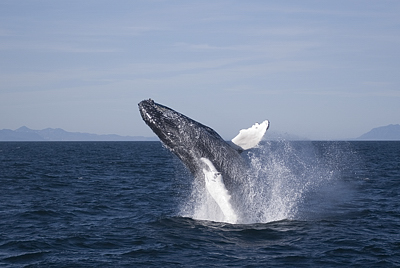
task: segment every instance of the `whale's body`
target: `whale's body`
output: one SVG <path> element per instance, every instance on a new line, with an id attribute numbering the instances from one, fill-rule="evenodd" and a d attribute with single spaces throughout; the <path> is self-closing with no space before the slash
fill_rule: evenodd
<path id="1" fill-rule="evenodd" d="M 233 139 L 233 144 L 229 144 L 216 132 L 212 129 L 172 109 L 157 103 L 150 99 L 139 102 L 139 109 L 142 117 L 145 122 L 161 140 L 164 145 L 180 159 L 196 178 L 204 178 L 206 187 L 209 192 L 221 209 L 229 222 L 235 222 L 237 215 L 232 215 L 231 194 L 236 201 L 234 196 L 240 186 L 241 180 L 246 174 L 245 163 L 240 154 L 241 151 L 251 148 L 258 144 L 268 127 L 268 121 L 265 121 L 261 124 L 256 124 L 251 128 L 240 132 L 238 136 Z"/>

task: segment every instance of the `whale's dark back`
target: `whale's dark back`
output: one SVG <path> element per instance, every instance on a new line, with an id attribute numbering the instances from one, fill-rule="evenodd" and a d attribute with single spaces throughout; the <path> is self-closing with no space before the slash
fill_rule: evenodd
<path id="1" fill-rule="evenodd" d="M 226 186 L 228 189 L 232 187 L 232 182 L 239 180 L 243 173 L 243 166 L 244 162 L 240 154 L 225 141 L 219 134 L 209 127 L 202 124 L 172 109 L 157 103 L 151 100 L 145 100 L 139 103 L 139 109 L 143 119 L 146 123 L 160 139 L 166 147 L 178 157 L 182 161 L 195 177 L 203 177 L 202 170 L 205 166 L 199 159 L 203 157 L 209 159 L 220 173 L 221 172 Z"/>

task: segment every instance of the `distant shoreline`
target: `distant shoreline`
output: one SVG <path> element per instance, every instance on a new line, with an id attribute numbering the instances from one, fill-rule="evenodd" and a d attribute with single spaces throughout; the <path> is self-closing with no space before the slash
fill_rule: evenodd
<path id="1" fill-rule="evenodd" d="M 40 130 L 34 130 L 24 126 L 15 130 L 5 129 L 0 130 L 0 142 L 30 142 L 44 142 L 48 141 L 63 142 L 71 142 L 75 141 L 80 142 L 108 142 L 149 141 L 159 141 L 158 137 L 154 136 L 150 137 L 140 136 L 122 136 L 114 134 L 96 134 L 76 132 L 69 132 L 59 128 L 48 128 Z M 266 141 L 347 141 L 400 141 L 400 124 L 391 124 L 386 126 L 371 129 L 370 131 L 356 138 L 340 139 L 317 139 L 313 140 L 286 133 L 282 133 L 273 131 L 268 131 L 264 139 Z"/>

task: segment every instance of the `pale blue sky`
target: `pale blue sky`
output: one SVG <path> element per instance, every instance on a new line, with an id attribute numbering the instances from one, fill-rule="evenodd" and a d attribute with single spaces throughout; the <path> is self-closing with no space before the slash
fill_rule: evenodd
<path id="1" fill-rule="evenodd" d="M 211 127 L 228 139 L 236 135 L 239 129 L 250 127 L 253 123 L 269 119 L 272 131 L 286 132 L 312 139 L 339 139 L 356 137 L 375 127 L 400 123 L 400 1 L 369 0 L 351 1 L 149 1 L 0 1 L 0 128 L 15 129 L 24 125 L 34 129 L 51 127 L 74 131 L 107 134 L 154 136 L 151 130 L 142 122 L 136 104 L 143 99 L 151 98 Z"/>

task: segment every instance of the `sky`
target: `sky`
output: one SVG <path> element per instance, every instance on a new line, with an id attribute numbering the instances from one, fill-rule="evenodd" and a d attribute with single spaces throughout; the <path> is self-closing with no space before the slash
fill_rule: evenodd
<path id="1" fill-rule="evenodd" d="M 68 131 L 135 136 L 155 136 L 140 117 L 137 105 L 141 100 L 150 98 L 213 128 L 224 138 L 231 139 L 242 129 L 267 119 L 271 122 L 270 131 L 292 134 L 310 139 L 323 140 L 355 138 L 376 127 L 400 123 L 400 1 L 375 0 L 231 1 L 216 0 L 188 1 L 137 0 L 133 1 L 72 0 L 64 1 L 43 0 L 33 1 L 2 0 L 0 6 L 0 129 L 16 129 L 24 125 L 32 129 L 61 128 Z"/>

